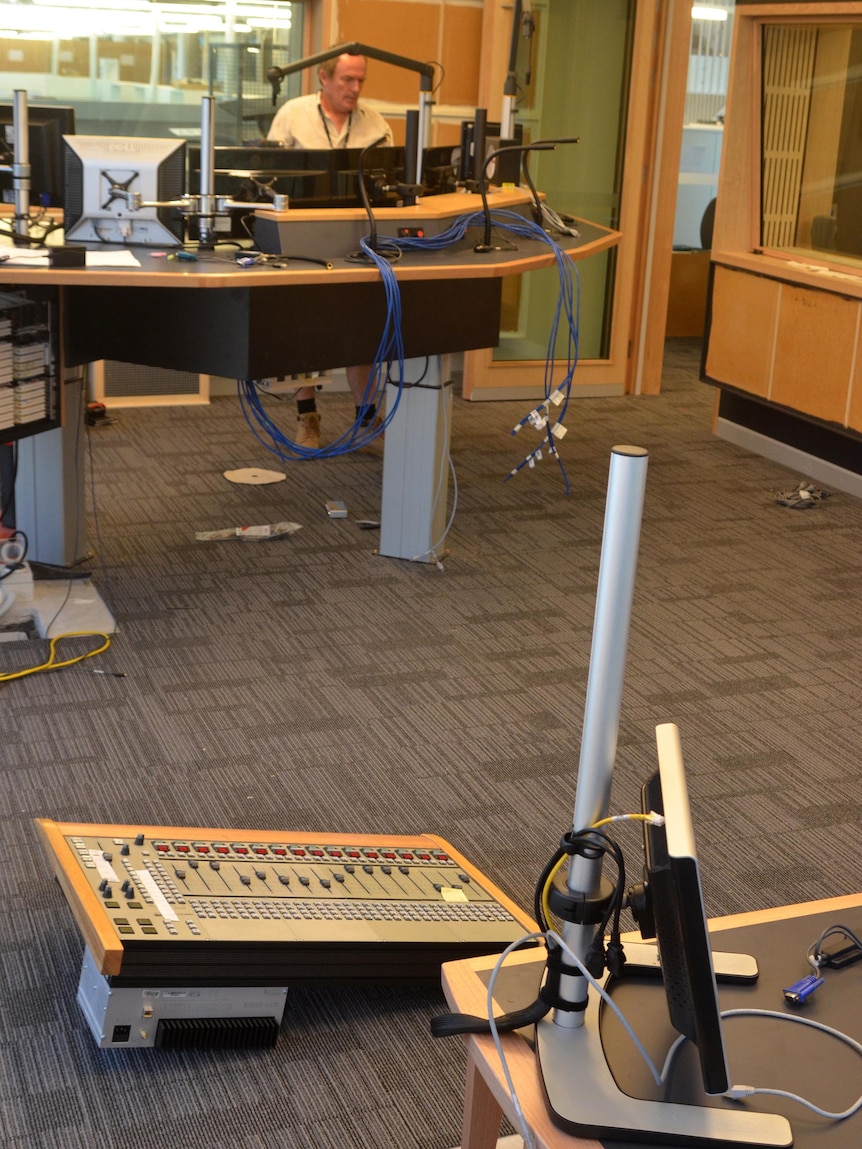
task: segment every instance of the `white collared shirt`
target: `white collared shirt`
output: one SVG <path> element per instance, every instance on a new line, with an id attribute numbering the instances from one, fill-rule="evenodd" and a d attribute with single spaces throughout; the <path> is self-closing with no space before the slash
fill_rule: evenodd
<path id="1" fill-rule="evenodd" d="M 325 113 L 320 101 L 320 93 L 316 93 L 287 100 L 276 112 L 266 138 L 281 141 L 284 146 L 307 149 L 350 148 L 363 148 L 385 135 L 384 143 L 389 145 L 393 142 L 391 130 L 381 114 L 358 103 L 339 130 L 335 124 Z"/>

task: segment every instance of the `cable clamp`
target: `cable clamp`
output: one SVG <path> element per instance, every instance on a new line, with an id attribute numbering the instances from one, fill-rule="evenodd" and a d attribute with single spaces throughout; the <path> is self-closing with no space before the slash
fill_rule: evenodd
<path id="1" fill-rule="evenodd" d="M 583 977 L 582 971 L 577 967 L 566 963 L 561 949 L 554 947 L 549 947 L 547 957 L 547 977 L 540 990 L 539 999 L 550 1008 L 572 1013 L 585 1012 L 589 1000 L 585 997 L 582 1001 L 574 1002 L 563 999 L 560 995 L 560 981 L 563 976 Z"/>

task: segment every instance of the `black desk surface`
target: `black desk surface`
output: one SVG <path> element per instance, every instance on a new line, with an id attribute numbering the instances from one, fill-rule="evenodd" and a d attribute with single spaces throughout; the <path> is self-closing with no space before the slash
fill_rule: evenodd
<path id="1" fill-rule="evenodd" d="M 862 907 L 711 932 L 714 949 L 754 954 L 761 973 L 753 986 L 718 986 L 721 1009 L 754 1008 L 796 1014 L 826 1024 L 862 1043 L 862 961 L 841 971 L 825 970 L 825 982 L 798 1011 L 784 1004 L 783 989 L 811 972 L 804 955 L 826 926 L 842 923 L 862 935 Z M 765 1018 L 726 1019 L 723 1029 L 732 1083 L 789 1090 L 831 1111 L 844 1111 L 862 1094 L 862 1058 L 838 1040 L 808 1027 Z M 612 1012 L 604 1011 L 601 1029 L 608 1059 L 620 1086 L 633 1096 L 728 1107 L 735 1103 L 704 1096 L 698 1087 L 696 1050 L 687 1042 L 676 1059 L 667 1093 L 661 1093 Z M 659 1068 L 676 1035 L 668 1019 L 662 986 L 658 979 L 633 978 L 615 983 L 614 997 Z M 745 1107 L 785 1115 L 792 1125 L 795 1149 L 853 1149 L 862 1144 L 862 1110 L 843 1122 L 829 1122 L 795 1103 L 770 1096 L 746 1098 Z M 500 971 L 494 996 L 503 1010 L 520 1008 L 534 999 L 541 965 L 524 965 Z M 609 1149 L 645 1149 L 642 1142 L 601 1141 Z"/>

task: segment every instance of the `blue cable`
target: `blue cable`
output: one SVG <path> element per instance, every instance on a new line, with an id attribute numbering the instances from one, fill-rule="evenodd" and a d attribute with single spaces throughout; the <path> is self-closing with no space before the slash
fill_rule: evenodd
<path id="1" fill-rule="evenodd" d="M 400 289 L 389 255 L 409 251 L 440 251 L 462 241 L 471 227 L 485 226 L 485 214 L 481 211 L 462 215 L 435 237 L 380 237 L 372 248 L 369 235 L 359 240 L 363 253 L 379 270 L 385 293 L 386 311 L 384 326 L 360 407 L 381 406 L 392 363 L 399 363 L 397 392 L 391 408 L 379 424 L 362 427 L 360 419 L 334 441 L 318 449 L 303 448 L 287 436 L 269 417 L 263 407 L 260 393 L 253 380 L 237 380 L 241 408 L 252 433 L 265 448 L 282 460 L 336 457 L 365 447 L 385 431 L 397 409 L 404 387 L 404 356 Z M 580 311 L 580 281 L 577 269 L 556 241 L 537 224 L 510 210 L 504 209 L 491 213 L 493 227 L 517 236 L 540 241 L 553 250 L 561 284 L 549 331 L 544 378 L 545 401 L 549 403 L 553 388 L 554 353 L 563 317 L 567 326 L 566 372 L 558 390 L 564 395 L 557 421 L 561 422 L 567 410 L 574 371 L 577 364 Z M 538 458 L 546 440 L 549 453 L 556 458 L 564 480 L 566 495 L 570 492 L 569 480 L 557 448 L 550 418 L 541 444 L 505 476 L 505 482 Z M 518 427 L 529 421 L 527 415 Z"/>

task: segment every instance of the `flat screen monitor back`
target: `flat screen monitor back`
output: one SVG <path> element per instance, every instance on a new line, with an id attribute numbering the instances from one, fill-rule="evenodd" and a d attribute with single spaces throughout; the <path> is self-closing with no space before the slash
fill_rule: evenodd
<path id="1" fill-rule="evenodd" d="M 72 106 L 45 106 L 33 105 L 28 108 L 28 131 L 30 166 L 30 207 L 63 207 L 64 201 L 63 136 L 75 134 L 75 112 Z M 13 105 L 4 103 L 0 108 L 0 143 L 3 151 L 10 155 L 13 150 Z M 0 176 L 0 197 L 4 203 L 13 203 L 12 172 L 2 172 Z"/>
<path id="2" fill-rule="evenodd" d="M 184 219 L 177 209 L 169 207 L 131 207 L 124 192 L 138 193 L 144 204 L 164 203 L 178 199 L 184 192 L 186 142 L 168 138 L 90 136 L 80 135 L 64 138 L 64 161 L 66 181 L 64 224 L 66 241 L 151 246 L 182 244 L 184 237 Z"/>

